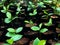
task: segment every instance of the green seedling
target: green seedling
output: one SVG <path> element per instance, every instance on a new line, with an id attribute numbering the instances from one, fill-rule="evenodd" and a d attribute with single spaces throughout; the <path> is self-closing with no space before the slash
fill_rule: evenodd
<path id="1" fill-rule="evenodd" d="M 46 40 L 40 40 L 37 38 L 33 41 L 33 45 L 45 45 L 46 44 Z"/>
<path id="2" fill-rule="evenodd" d="M 23 35 L 19 34 L 17 34 L 23 30 L 23 27 L 20 27 L 16 29 L 12 28 L 9 28 L 7 29 L 8 31 L 6 34 L 7 37 L 9 37 L 11 38 L 6 40 L 9 44 L 13 44 L 13 42 L 18 40 L 22 38 Z"/>
<path id="3" fill-rule="evenodd" d="M 29 13 L 30 16 L 35 16 L 37 14 L 37 10 L 35 8 L 33 12 L 34 13 Z"/>
<path id="4" fill-rule="evenodd" d="M 46 28 L 41 29 L 42 25 L 42 24 L 43 23 L 39 24 L 39 28 L 38 26 L 33 26 L 30 28 L 34 31 L 40 31 L 38 32 L 43 33 L 49 30 Z"/>
<path id="5" fill-rule="evenodd" d="M 48 23 L 43 24 L 46 26 L 51 26 L 52 24 L 52 18 L 50 18 Z"/>
<path id="6" fill-rule="evenodd" d="M 43 2 L 38 2 L 37 5 L 42 7 L 46 7 Z"/>
<path id="7" fill-rule="evenodd" d="M 25 20 L 24 22 L 30 24 L 32 27 L 34 24 L 35 23 L 31 20 L 29 21 Z"/>

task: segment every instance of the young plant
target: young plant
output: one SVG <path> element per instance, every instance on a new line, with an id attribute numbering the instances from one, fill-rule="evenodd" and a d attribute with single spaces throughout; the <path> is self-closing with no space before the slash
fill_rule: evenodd
<path id="1" fill-rule="evenodd" d="M 39 28 L 38 26 L 33 26 L 30 28 L 34 31 L 40 31 L 38 32 L 43 33 L 49 30 L 46 28 L 41 29 L 42 25 L 42 24 L 43 23 L 39 24 Z"/>
<path id="2" fill-rule="evenodd" d="M 40 40 L 37 38 L 33 41 L 33 45 L 45 45 L 46 44 L 46 40 Z"/>
<path id="3" fill-rule="evenodd" d="M 48 23 L 43 24 L 46 26 L 51 26 L 52 24 L 52 18 L 50 18 Z"/>
<path id="4" fill-rule="evenodd" d="M 22 38 L 23 35 L 19 34 L 17 34 L 23 30 L 23 27 L 20 27 L 16 29 L 12 28 L 9 28 L 7 29 L 8 31 L 6 34 L 7 37 L 9 37 L 11 38 L 6 40 L 9 44 L 13 44 L 13 42 L 18 40 Z"/>
<path id="5" fill-rule="evenodd" d="M 37 14 L 37 10 L 35 8 L 33 12 L 34 13 L 29 13 L 30 16 L 35 16 Z"/>
<path id="6" fill-rule="evenodd" d="M 32 27 L 34 24 L 35 23 L 31 20 L 29 21 L 25 20 L 24 22 L 31 25 Z"/>

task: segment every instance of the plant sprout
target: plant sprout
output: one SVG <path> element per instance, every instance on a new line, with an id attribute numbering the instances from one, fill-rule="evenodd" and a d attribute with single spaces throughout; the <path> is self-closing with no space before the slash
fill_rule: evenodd
<path id="1" fill-rule="evenodd" d="M 52 24 L 52 18 L 50 18 L 48 23 L 44 24 L 46 26 L 51 26 Z"/>
<path id="2" fill-rule="evenodd" d="M 30 16 L 35 16 L 37 14 L 37 10 L 35 8 L 33 12 L 34 13 L 29 13 Z"/>
<path id="3" fill-rule="evenodd" d="M 40 40 L 37 38 L 33 41 L 33 45 L 45 45 L 46 44 L 46 40 Z"/>
<path id="4" fill-rule="evenodd" d="M 16 29 L 12 28 L 9 28 L 7 29 L 8 31 L 6 34 L 7 37 L 11 37 L 11 38 L 6 40 L 9 44 L 13 44 L 13 42 L 18 40 L 22 38 L 23 35 L 19 34 L 17 34 L 23 30 L 23 27 L 20 27 Z"/>
<path id="5" fill-rule="evenodd" d="M 39 28 L 38 26 L 33 26 L 30 28 L 34 31 L 38 31 L 42 33 L 43 33 L 49 30 L 46 28 L 41 29 L 42 25 L 42 24 L 43 23 L 39 24 Z"/>

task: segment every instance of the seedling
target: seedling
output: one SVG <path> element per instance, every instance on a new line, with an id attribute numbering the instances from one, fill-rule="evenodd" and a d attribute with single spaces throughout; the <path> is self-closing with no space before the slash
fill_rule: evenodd
<path id="1" fill-rule="evenodd" d="M 43 33 L 49 30 L 46 28 L 41 29 L 42 25 L 42 24 L 43 23 L 39 24 L 39 28 L 38 26 L 33 26 L 30 28 L 34 31 L 40 31 L 38 32 Z"/>
<path id="2" fill-rule="evenodd" d="M 34 13 L 29 13 L 30 16 L 35 16 L 37 14 L 37 10 L 35 8 L 33 12 Z"/>
<path id="3" fill-rule="evenodd" d="M 46 44 L 46 40 L 40 40 L 37 38 L 33 41 L 33 45 L 45 45 Z"/>
<path id="4" fill-rule="evenodd" d="M 23 27 L 20 27 L 16 29 L 12 28 L 9 28 L 7 29 L 8 31 L 6 34 L 7 37 L 11 37 L 11 38 L 6 40 L 9 44 L 13 44 L 13 42 L 18 40 L 22 38 L 23 35 L 19 34 L 17 34 L 23 30 Z"/>
<path id="5" fill-rule="evenodd" d="M 51 26 L 52 24 L 52 18 L 50 18 L 48 23 L 43 24 L 46 26 Z"/>
<path id="6" fill-rule="evenodd" d="M 34 24 L 34 23 L 31 19 L 30 21 L 26 20 L 24 22 L 31 25 L 32 27 Z"/>

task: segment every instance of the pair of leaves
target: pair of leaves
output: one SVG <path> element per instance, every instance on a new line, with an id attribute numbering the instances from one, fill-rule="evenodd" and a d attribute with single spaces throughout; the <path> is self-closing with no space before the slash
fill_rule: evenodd
<path id="1" fill-rule="evenodd" d="M 43 2 L 39 2 L 38 4 L 37 2 L 37 5 L 42 7 L 46 7 Z"/>
<path id="2" fill-rule="evenodd" d="M 39 24 L 39 28 L 38 26 L 33 26 L 30 28 L 34 31 L 38 31 L 42 33 L 43 33 L 49 30 L 46 28 L 41 29 L 42 25 L 42 24 L 43 23 Z"/>
<path id="3" fill-rule="evenodd" d="M 33 43 L 33 45 L 45 45 L 46 44 L 46 40 L 40 40 L 37 38 L 36 38 Z"/>
<path id="4" fill-rule="evenodd" d="M 51 26 L 52 24 L 52 18 L 50 18 L 48 23 L 44 24 L 46 26 Z"/>
<path id="5" fill-rule="evenodd" d="M 6 41 L 10 44 L 11 44 L 15 41 L 16 41 L 22 38 L 23 35 L 17 34 L 15 33 L 18 33 L 22 31 L 23 27 L 20 27 L 16 29 L 16 30 L 12 28 L 9 28 L 6 30 L 10 31 L 6 33 L 7 38 L 8 37 L 12 37 Z"/>
<path id="6" fill-rule="evenodd" d="M 22 35 L 16 34 L 18 35 L 15 35 L 9 39 L 5 40 L 10 44 L 13 44 L 13 42 L 18 40 L 22 38 Z"/>
<path id="7" fill-rule="evenodd" d="M 9 32 L 16 33 L 14 32 L 18 33 L 22 31 L 23 29 L 23 27 L 20 27 L 15 30 L 14 28 L 9 28 L 7 29 Z"/>
<path id="8" fill-rule="evenodd" d="M 30 16 L 33 16 L 37 14 L 36 8 L 33 12 L 34 13 L 29 13 Z"/>

